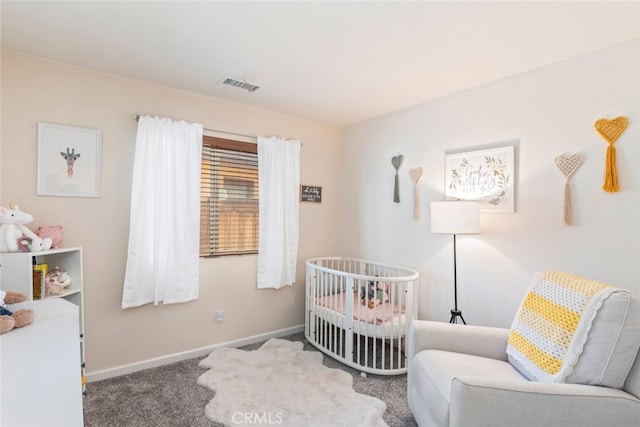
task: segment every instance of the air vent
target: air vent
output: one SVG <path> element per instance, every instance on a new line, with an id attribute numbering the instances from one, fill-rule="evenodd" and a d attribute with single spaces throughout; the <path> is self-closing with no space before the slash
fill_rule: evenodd
<path id="1" fill-rule="evenodd" d="M 249 83 L 243 80 L 239 80 L 227 77 L 225 77 L 218 83 L 229 86 L 245 90 L 249 92 L 254 92 L 258 90 L 260 86 Z"/>

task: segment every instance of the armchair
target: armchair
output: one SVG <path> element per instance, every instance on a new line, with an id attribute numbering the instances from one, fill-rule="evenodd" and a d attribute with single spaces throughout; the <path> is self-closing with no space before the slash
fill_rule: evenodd
<path id="1" fill-rule="evenodd" d="M 528 426 L 561 427 L 574 426 L 640 426 L 640 357 L 637 352 L 640 345 L 640 300 L 632 294 L 606 286 L 605 295 L 598 301 L 594 298 L 587 302 L 560 369 L 552 374 L 535 372 L 514 348 L 514 338 L 527 311 L 528 299 L 525 298 L 511 329 L 464 325 L 415 320 L 411 325 L 408 338 L 408 404 L 419 426 L 523 427 Z M 540 290 L 541 283 L 553 282 L 555 276 L 536 276 L 527 296 Z M 570 280 L 578 279 L 589 284 L 597 283 L 570 276 Z"/>

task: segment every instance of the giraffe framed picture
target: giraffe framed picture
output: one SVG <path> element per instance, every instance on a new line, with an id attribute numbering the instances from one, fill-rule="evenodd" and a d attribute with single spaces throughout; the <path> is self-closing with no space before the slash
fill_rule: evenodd
<path id="1" fill-rule="evenodd" d="M 91 129 L 44 122 L 38 122 L 37 194 L 43 196 L 80 197 L 88 197 L 99 198 L 101 193 L 101 131 L 97 129 Z"/>

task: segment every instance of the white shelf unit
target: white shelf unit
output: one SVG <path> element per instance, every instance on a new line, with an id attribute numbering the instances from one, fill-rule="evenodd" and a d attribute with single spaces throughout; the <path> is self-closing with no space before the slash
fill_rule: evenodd
<path id="1" fill-rule="evenodd" d="M 71 278 L 71 282 L 61 295 L 45 297 L 43 289 L 40 300 L 47 300 L 60 298 L 68 301 L 79 307 L 79 317 L 80 356 L 83 378 L 84 382 L 84 327 L 83 304 L 83 256 L 81 247 L 67 247 L 38 252 L 22 252 L 0 253 L 0 289 L 7 291 L 12 291 L 24 293 L 29 301 L 38 299 L 34 298 L 33 285 L 33 269 L 35 264 L 47 264 L 49 271 L 58 266 L 67 272 Z"/>
<path id="2" fill-rule="evenodd" d="M 62 299 L 48 299 L 40 301 L 30 301 L 12 305 L 11 310 L 34 309 L 34 321 L 31 325 L 13 330 L 0 336 L 0 426 L 13 427 L 33 427 L 37 426 L 60 427 L 83 427 L 83 418 L 82 385 L 80 379 L 80 357 L 77 347 L 79 307 Z"/>

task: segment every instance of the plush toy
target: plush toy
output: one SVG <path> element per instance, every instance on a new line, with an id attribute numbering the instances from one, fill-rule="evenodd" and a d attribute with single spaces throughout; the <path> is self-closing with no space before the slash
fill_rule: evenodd
<path id="1" fill-rule="evenodd" d="M 378 305 L 389 301 L 389 292 L 388 294 L 389 284 L 386 282 L 379 282 L 369 281 L 366 285 L 362 283 L 360 291 L 361 297 L 361 301 L 362 305 L 365 305 L 371 309 Z"/>
<path id="2" fill-rule="evenodd" d="M 377 288 L 375 296 L 376 304 L 380 304 L 384 302 L 388 302 L 389 301 L 389 297 L 388 290 L 389 286 L 388 283 L 384 282 L 378 282 Z"/>
<path id="3" fill-rule="evenodd" d="M 361 284 L 361 301 L 362 305 L 367 305 L 370 309 L 373 306 L 375 297 L 376 287 L 376 282 L 371 281 L 366 284 Z"/>
<path id="4" fill-rule="evenodd" d="M 21 309 L 13 312 L 6 308 L 6 304 L 12 304 L 25 301 L 26 299 L 26 295 L 16 292 L 0 290 L 0 335 L 8 332 L 16 328 L 27 326 L 33 322 L 34 317 L 34 313 L 32 309 Z"/>
<path id="5" fill-rule="evenodd" d="M 71 284 L 71 278 L 67 272 L 57 266 L 47 273 L 45 283 L 45 295 L 47 296 L 60 295 L 64 290 L 67 287 Z"/>
<path id="6" fill-rule="evenodd" d="M 43 239 L 48 238 L 52 240 L 51 248 L 56 249 L 60 247 L 62 243 L 62 231 L 63 227 L 59 225 L 53 226 L 42 226 L 37 229 L 35 233 L 37 236 Z"/>
<path id="7" fill-rule="evenodd" d="M 28 228 L 24 225 L 31 222 L 33 218 L 30 214 L 20 211 L 18 206 L 11 204 L 9 208 L 0 207 L 0 252 L 37 252 L 50 249 L 52 244 L 51 238 L 40 238 Z"/>
<path id="8" fill-rule="evenodd" d="M 389 284 L 386 282 L 377 282 L 371 281 L 365 285 L 361 285 L 361 303 L 371 309 L 378 305 L 389 301 L 389 293 L 388 295 Z"/>

